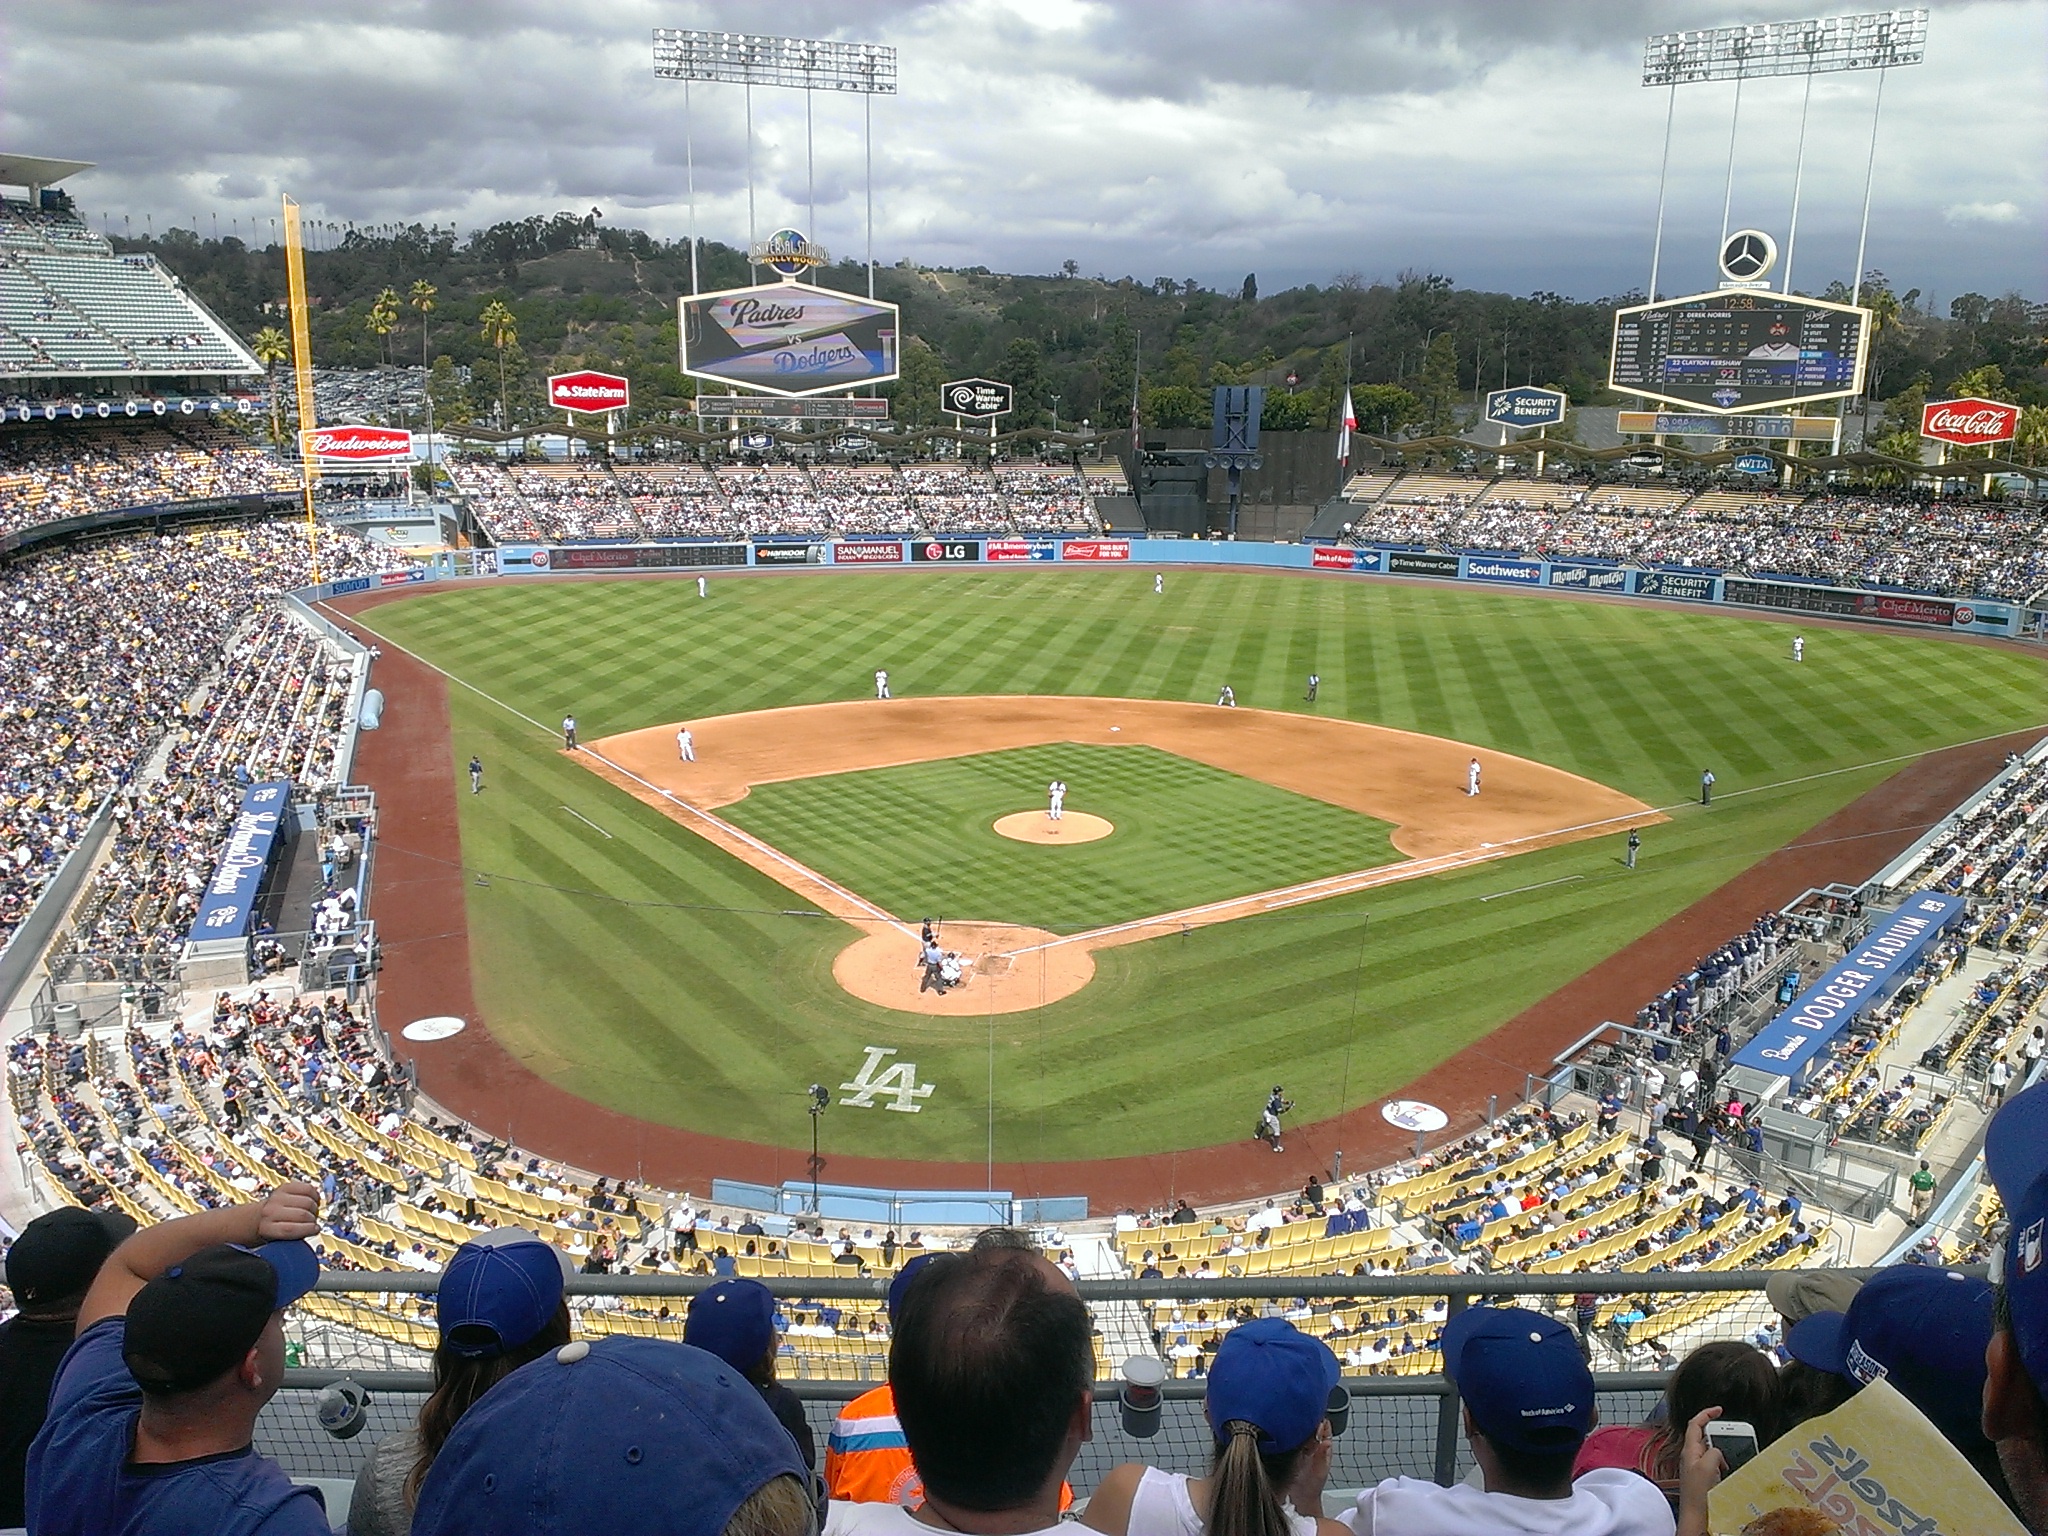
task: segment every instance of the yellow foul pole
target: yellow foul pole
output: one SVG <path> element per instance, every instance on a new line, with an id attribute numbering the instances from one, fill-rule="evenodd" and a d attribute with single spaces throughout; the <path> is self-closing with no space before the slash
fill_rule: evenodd
<path id="1" fill-rule="evenodd" d="M 317 415 L 313 386 L 303 248 L 297 203 L 288 196 L 282 198 L 291 333 L 298 414 L 302 488 L 312 579 L 317 584 L 322 580 L 314 506 L 314 491 L 319 462 L 313 441 Z"/>

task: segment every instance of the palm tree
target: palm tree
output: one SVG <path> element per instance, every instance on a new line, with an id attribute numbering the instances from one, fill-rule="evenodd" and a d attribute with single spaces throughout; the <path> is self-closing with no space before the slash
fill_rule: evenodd
<path id="1" fill-rule="evenodd" d="M 408 303 L 421 316 L 422 334 L 422 381 L 425 421 L 429 449 L 428 476 L 428 491 L 431 496 L 433 489 L 433 417 L 431 393 L 431 375 L 428 362 L 428 317 L 435 307 L 437 288 L 422 278 L 414 280 L 409 292 Z"/>
<path id="2" fill-rule="evenodd" d="M 266 326 L 258 331 L 252 340 L 252 352 L 256 359 L 265 369 L 269 387 L 273 443 L 281 446 L 281 417 L 275 368 L 278 363 L 288 360 L 290 353 L 290 344 L 285 332 L 274 326 Z"/>
<path id="3" fill-rule="evenodd" d="M 399 299 L 394 289 L 387 287 L 379 293 L 372 304 L 366 324 L 371 333 L 378 337 L 380 344 L 380 356 L 386 361 L 390 360 L 386 340 L 398 323 Z"/>
<path id="4" fill-rule="evenodd" d="M 504 349 L 518 341 L 515 315 L 503 301 L 494 298 L 483 309 L 478 320 L 483 337 L 497 352 L 501 378 L 499 401 L 499 422 L 501 429 L 509 419 L 509 407 L 506 397 L 506 382 Z"/>

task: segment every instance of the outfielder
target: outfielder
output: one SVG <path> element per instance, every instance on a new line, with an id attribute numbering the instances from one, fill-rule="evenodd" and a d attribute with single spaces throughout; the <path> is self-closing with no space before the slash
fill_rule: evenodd
<path id="1" fill-rule="evenodd" d="M 693 733 L 686 727 L 682 727 L 677 734 L 677 742 L 680 760 L 686 762 L 696 762 Z"/>
<path id="2" fill-rule="evenodd" d="M 1803 662 L 1804 647 L 1805 643 L 1802 635 L 1795 635 L 1792 642 L 1792 658 L 1796 663 Z"/>
<path id="3" fill-rule="evenodd" d="M 1470 797 L 1475 797 L 1480 793 L 1481 775 L 1482 770 L 1480 761 L 1475 757 L 1469 761 L 1466 774 L 1467 782 L 1466 794 Z"/>
<path id="4" fill-rule="evenodd" d="M 468 771 L 472 787 L 472 794 L 479 794 L 483 786 L 483 765 L 479 756 L 473 755 L 468 764 Z"/>
<path id="5" fill-rule="evenodd" d="M 1318 673 L 1311 672 L 1308 676 L 1304 702 L 1316 702 L 1319 690 L 1320 678 Z"/>
<path id="6" fill-rule="evenodd" d="M 697 579 L 697 586 L 700 599 L 704 598 L 708 596 L 708 587 L 707 578 L 700 575 Z"/>
<path id="7" fill-rule="evenodd" d="M 889 676 L 887 671 L 883 669 L 877 669 L 874 675 L 877 699 L 887 700 L 892 697 L 889 685 Z"/>
<path id="8" fill-rule="evenodd" d="M 1155 573 L 1155 583 L 1154 588 L 1155 594 L 1163 594 L 1163 573 Z"/>

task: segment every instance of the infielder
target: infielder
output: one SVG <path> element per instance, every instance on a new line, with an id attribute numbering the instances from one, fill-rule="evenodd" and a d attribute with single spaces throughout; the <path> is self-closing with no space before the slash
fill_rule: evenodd
<path id="1" fill-rule="evenodd" d="M 1469 761 L 1466 774 L 1467 782 L 1466 794 L 1470 797 L 1475 797 L 1480 793 L 1481 775 L 1481 762 L 1475 757 Z"/>
<path id="2" fill-rule="evenodd" d="M 1803 662 L 1804 644 L 1805 646 L 1803 635 L 1795 635 L 1792 642 L 1792 658 L 1796 663 Z"/>
<path id="3" fill-rule="evenodd" d="M 887 700 L 892 697 L 890 690 L 888 671 L 879 668 L 874 675 L 877 699 Z"/>
<path id="4" fill-rule="evenodd" d="M 1320 678 L 1318 673 L 1311 672 L 1308 676 L 1304 702 L 1312 703 L 1317 700 Z"/>
<path id="5" fill-rule="evenodd" d="M 565 749 L 574 750 L 577 745 L 577 727 L 575 717 L 571 714 L 565 714 L 562 724 L 562 731 Z"/>
<path id="6" fill-rule="evenodd" d="M 1063 819 L 1063 805 L 1067 787 L 1062 780 L 1056 779 L 1050 782 L 1048 789 L 1048 820 L 1057 822 Z"/>
<path id="7" fill-rule="evenodd" d="M 696 762 L 693 733 L 686 727 L 682 727 L 677 734 L 677 742 L 680 760 L 684 762 Z"/>
<path id="8" fill-rule="evenodd" d="M 1219 707 L 1235 707 L 1234 690 L 1227 684 L 1221 687 L 1217 703 Z"/>

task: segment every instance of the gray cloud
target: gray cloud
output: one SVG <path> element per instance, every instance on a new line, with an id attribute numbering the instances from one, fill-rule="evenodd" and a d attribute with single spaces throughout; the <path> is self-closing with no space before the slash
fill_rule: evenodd
<path id="1" fill-rule="evenodd" d="M 877 255 L 1047 271 L 1071 256 L 1086 270 L 1278 283 L 1423 266 L 1512 291 L 1617 292 L 1646 279 L 1666 95 L 1636 85 L 1642 38 L 1653 31 L 1783 17 L 1780 7 L 1618 0 L 1510 5 L 1491 0 L 1184 0 L 1095 5 L 1082 0 L 874 0 L 848 34 L 843 6 L 795 0 L 772 13 L 778 30 L 889 42 L 901 51 L 902 95 L 874 103 Z M 330 219 L 478 224 L 558 207 L 590 207 L 672 238 L 687 228 L 683 89 L 651 78 L 648 34 L 655 24 L 747 29 L 769 24 L 756 6 L 620 0 L 602 7 L 508 0 L 329 5 L 134 0 L 9 9 L 0 144 L 99 162 L 72 189 L 93 217 L 265 228 L 282 190 Z M 2048 0 L 1937 5 L 1927 65 L 1889 80 L 1869 260 L 1938 293 L 2018 287 L 2040 294 L 2048 147 Z M 1799 237 L 1799 277 L 1814 286 L 1852 267 L 1871 91 L 1866 77 L 1833 77 L 1816 84 Z M 1678 97 L 1663 286 L 1705 281 L 1720 214 L 1730 91 L 1700 86 Z M 1785 234 L 1799 83 L 1773 80 L 1746 88 L 1734 215 Z M 746 238 L 746 137 L 738 88 L 692 89 L 699 230 L 734 243 Z M 817 236 L 844 254 L 863 244 L 862 116 L 857 100 L 819 95 L 815 104 Z M 756 227 L 809 218 L 802 97 L 755 92 Z"/>

